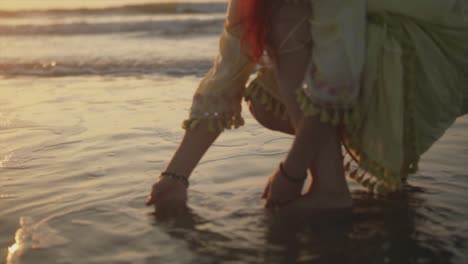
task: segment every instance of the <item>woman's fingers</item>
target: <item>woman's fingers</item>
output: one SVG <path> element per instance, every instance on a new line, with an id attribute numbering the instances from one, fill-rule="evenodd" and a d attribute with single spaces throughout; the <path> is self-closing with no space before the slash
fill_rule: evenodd
<path id="1" fill-rule="evenodd" d="M 149 195 L 145 204 L 146 204 L 146 206 L 154 205 L 159 198 L 160 200 L 160 197 L 164 188 L 163 184 L 159 181 L 153 185 L 152 188 L 150 195 Z"/>
<path id="2" fill-rule="evenodd" d="M 271 178 L 269 178 L 264 190 L 262 195 L 261 197 L 262 199 L 266 199 L 268 195 L 270 188 Z"/>
<path id="3" fill-rule="evenodd" d="M 147 199 L 145 203 L 146 206 L 150 206 L 154 204 L 154 201 L 152 195 L 150 194 L 147 198 Z"/>
<path id="4" fill-rule="evenodd" d="M 269 209 L 281 208 L 287 205 L 301 196 L 301 192 L 304 184 L 299 184 L 295 182 L 288 181 L 281 173 L 281 170 L 277 169 L 274 173 L 269 179 L 266 187 L 261 198 L 265 199 L 265 207 Z"/>

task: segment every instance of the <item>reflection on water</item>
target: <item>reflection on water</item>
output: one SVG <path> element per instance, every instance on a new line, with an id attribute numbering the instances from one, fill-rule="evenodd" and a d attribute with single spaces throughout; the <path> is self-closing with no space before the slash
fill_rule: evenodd
<path id="1" fill-rule="evenodd" d="M 456 258 L 457 251 L 463 250 L 462 246 L 454 234 L 432 233 L 427 226 L 427 222 L 432 220 L 422 212 L 421 207 L 435 211 L 444 209 L 429 205 L 424 198 L 424 190 L 409 186 L 405 191 L 386 198 L 376 198 L 366 193 L 354 192 L 353 197 L 356 203 L 352 210 L 336 212 L 327 212 L 281 211 L 275 212 L 259 209 L 237 210 L 220 218 L 204 217 L 200 214 L 204 209 L 189 209 L 170 214 L 156 211 L 152 215 L 153 228 L 171 236 L 174 244 L 178 241 L 182 241 L 188 246 L 177 254 L 170 257 L 171 263 L 215 263 L 237 261 L 244 263 L 450 263 L 460 261 L 463 257 Z M 44 223 L 33 223 L 31 218 L 21 217 L 20 226 L 15 235 L 15 243 L 8 248 L 7 264 L 24 263 L 33 263 L 38 255 L 30 250 L 51 249 L 65 244 L 69 242 Z M 171 246 L 161 244 L 159 236 L 152 237 L 143 236 L 141 240 L 146 240 L 155 251 Z M 149 256 L 141 263 L 159 263 L 162 258 Z"/>
<path id="2" fill-rule="evenodd" d="M 154 223 L 157 228 L 164 228 L 166 232 L 178 240 L 187 241 L 191 250 L 199 254 L 196 263 L 212 263 L 216 261 L 241 261 L 245 263 L 414 263 L 452 263 L 456 250 L 456 238 L 433 233 L 427 229 L 426 222 L 430 220 L 419 210 L 429 206 L 421 196 L 425 192 L 421 189 L 409 186 L 405 191 L 385 198 L 376 198 L 366 193 L 356 192 L 352 195 L 356 203 L 354 208 L 348 211 L 334 212 L 307 213 L 303 211 L 271 212 L 260 210 L 245 211 L 237 216 L 232 215 L 223 219 L 211 220 L 205 219 L 192 210 L 170 216 L 154 212 Z M 234 224 L 249 222 L 250 225 Z M 234 231 L 229 225 L 235 225 Z M 441 208 L 432 207 L 433 211 Z"/>
<path id="3" fill-rule="evenodd" d="M 12 264 L 17 262 L 17 257 L 21 255 L 22 251 L 22 248 L 20 238 L 19 236 L 15 236 L 16 243 L 9 247 L 8 248 L 8 255 L 6 260 L 7 264 Z M 20 231 L 19 229 L 18 232 Z"/>
<path id="4" fill-rule="evenodd" d="M 24 243 L 27 243 L 26 238 L 30 232 L 28 228 L 30 225 L 31 220 L 28 218 L 20 218 L 20 225 L 21 227 L 16 231 L 15 236 L 15 243 L 9 247 L 8 248 L 8 255 L 6 260 L 7 264 L 11 264 L 20 263 L 20 258 L 23 253 L 24 249 L 28 246 Z"/>

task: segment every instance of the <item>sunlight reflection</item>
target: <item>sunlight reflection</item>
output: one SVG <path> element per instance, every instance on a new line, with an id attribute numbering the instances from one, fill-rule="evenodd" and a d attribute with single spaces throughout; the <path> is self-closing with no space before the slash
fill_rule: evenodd
<path id="1" fill-rule="evenodd" d="M 13 155 L 13 153 L 11 153 L 7 155 L 2 159 L 4 160 L 0 160 L 0 168 L 6 167 L 6 163 L 7 165 L 8 163 L 11 159 Z"/>
<path id="2" fill-rule="evenodd" d="M 73 1 L 53 0 L 31 1 L 5 0 L 1 0 L 0 3 L 0 10 L 14 10 L 37 9 L 45 9 L 68 8 L 72 8 L 95 7 L 93 8 L 104 7 L 110 5 L 123 5 L 131 3 L 132 4 L 144 4 L 148 2 L 167 2 L 163 0 L 111 0 L 105 1 L 87 0 Z M 201 2 L 204 0 L 171 0 L 171 2 Z M 216 1 L 226 1 L 224 0 L 213 0 Z"/>
<path id="3" fill-rule="evenodd" d="M 10 199 L 18 197 L 16 195 L 8 194 L 0 194 L 0 200 L 3 199 Z M 0 167 L 1 169 L 1 165 Z"/>
<path id="4" fill-rule="evenodd" d="M 26 231 L 27 223 L 31 222 L 27 218 L 21 217 L 20 220 L 20 226 L 21 226 L 17 231 L 15 235 L 15 244 L 11 245 L 8 249 L 8 253 L 6 261 L 6 264 L 10 264 L 19 263 L 19 258 L 22 254 L 25 246 L 25 242 L 24 239 Z"/>
<path id="5" fill-rule="evenodd" d="M 5 128 L 9 128 L 7 127 L 11 126 L 11 121 L 5 114 L 1 113 L 0 114 L 0 127 Z"/>
<path id="6" fill-rule="evenodd" d="M 15 253 L 20 247 L 21 246 L 17 243 L 13 244 L 10 248 L 9 246 L 8 251 L 9 255 L 11 255 L 15 254 Z"/>

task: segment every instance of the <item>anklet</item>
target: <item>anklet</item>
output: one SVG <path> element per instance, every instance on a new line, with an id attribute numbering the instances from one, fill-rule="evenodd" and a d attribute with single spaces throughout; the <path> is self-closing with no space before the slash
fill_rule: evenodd
<path id="1" fill-rule="evenodd" d="M 160 176 L 162 179 L 162 177 L 166 177 L 182 182 L 185 186 L 187 188 L 189 187 L 189 183 L 188 178 L 171 172 L 162 172 Z"/>
<path id="2" fill-rule="evenodd" d="M 305 180 L 307 177 L 307 176 L 303 178 L 295 178 L 288 175 L 284 168 L 284 167 L 283 163 L 280 163 L 280 167 L 279 165 L 280 171 L 283 177 L 291 182 L 298 184 L 302 184 Z"/>

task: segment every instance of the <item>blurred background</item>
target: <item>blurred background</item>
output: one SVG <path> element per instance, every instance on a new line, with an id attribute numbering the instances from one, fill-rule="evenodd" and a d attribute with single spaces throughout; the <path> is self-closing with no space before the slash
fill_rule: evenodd
<path id="1" fill-rule="evenodd" d="M 38 0 L 1 0 L 0 5 L 0 74 L 4 76 L 63 76 L 89 74 L 93 75 L 122 74 L 188 74 L 205 72 L 213 56 L 213 46 L 222 27 L 223 16 L 226 8 L 226 1 L 201 2 L 197 1 L 183 1 L 133 0 L 86 0 L 82 1 Z"/>

